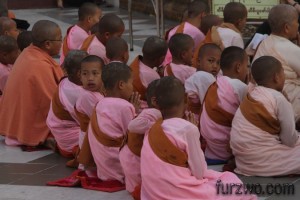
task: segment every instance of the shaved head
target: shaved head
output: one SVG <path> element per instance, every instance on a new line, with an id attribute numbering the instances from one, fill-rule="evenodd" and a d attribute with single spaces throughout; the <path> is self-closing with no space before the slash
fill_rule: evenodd
<path id="1" fill-rule="evenodd" d="M 251 68 L 251 72 L 254 79 L 258 85 L 263 85 L 263 86 L 271 81 L 275 73 L 279 73 L 282 69 L 282 66 L 280 61 L 275 58 L 271 56 L 262 56 L 254 61 Z"/>
<path id="2" fill-rule="evenodd" d="M 5 32 L 10 30 L 15 24 L 16 27 L 16 25 L 15 21 L 7 17 L 0 17 L 0 34 L 3 35 L 5 34 Z"/>
<path id="3" fill-rule="evenodd" d="M 195 0 L 190 3 L 189 4 L 187 10 L 187 14 L 189 18 L 193 18 L 196 17 L 202 13 L 208 13 L 210 12 L 209 5 L 205 2 L 199 0 Z"/>
<path id="4" fill-rule="evenodd" d="M 208 15 L 203 17 L 201 22 L 201 26 L 200 28 L 202 32 L 203 32 L 205 36 L 209 30 L 210 30 L 212 26 L 217 26 L 221 24 L 222 23 L 222 19 L 219 16 L 215 15 Z"/>
<path id="5" fill-rule="evenodd" d="M 244 18 L 247 17 L 247 9 L 244 4 L 237 2 L 231 2 L 227 4 L 226 4 L 223 12 L 224 20 L 224 22 L 229 23 L 235 24 L 239 20 Z"/>
<path id="6" fill-rule="evenodd" d="M 102 34 L 106 33 L 107 32 L 112 33 L 110 34 L 116 33 L 125 28 L 124 23 L 120 17 L 115 14 L 111 13 L 110 13 L 105 15 L 100 19 L 99 24 L 99 33 Z"/>
<path id="7" fill-rule="evenodd" d="M 33 44 L 36 46 L 40 47 L 42 44 L 44 42 L 48 40 L 54 40 L 58 39 L 59 36 L 61 38 L 61 34 L 60 27 L 54 22 L 47 20 L 41 20 L 37 22 L 36 22 L 33 27 L 32 30 Z M 60 36 L 57 35 L 60 31 Z"/>
<path id="8" fill-rule="evenodd" d="M 106 52 L 107 58 L 109 58 L 111 60 L 117 59 L 121 57 L 127 52 L 128 52 L 128 46 L 127 42 L 123 39 L 118 37 L 113 37 L 109 39 L 106 44 Z"/>
<path id="9" fill-rule="evenodd" d="M 277 33 L 277 34 L 282 32 L 284 28 L 285 24 L 289 24 L 296 19 L 298 19 L 298 13 L 295 7 L 285 4 L 280 4 L 275 6 L 269 11 L 268 21 L 272 31 L 272 33 Z"/>
<path id="10" fill-rule="evenodd" d="M 78 11 L 78 15 L 79 21 L 83 21 L 84 20 L 88 17 L 91 16 L 96 15 L 97 11 L 101 9 L 95 4 L 90 2 L 86 2 L 84 3 L 80 6 L 80 7 Z"/>
<path id="11" fill-rule="evenodd" d="M 166 55 L 168 47 L 166 41 L 159 37 L 155 36 L 150 36 L 152 37 L 148 37 L 144 43 L 142 51 L 143 52 L 143 56 L 149 59 L 153 59 L 153 60 L 161 57 Z"/>
<path id="12" fill-rule="evenodd" d="M 1 35 L 0 38 L 0 51 L 3 52 L 11 52 L 18 49 L 17 41 L 12 37 L 10 36 L 5 35 Z"/>

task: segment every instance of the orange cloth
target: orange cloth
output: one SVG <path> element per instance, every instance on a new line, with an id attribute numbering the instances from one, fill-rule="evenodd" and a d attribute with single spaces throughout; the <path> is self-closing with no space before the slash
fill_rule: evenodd
<path id="1" fill-rule="evenodd" d="M 167 66 L 166 64 L 166 69 L 168 76 L 175 76 L 169 63 Z"/>
<path id="2" fill-rule="evenodd" d="M 228 112 L 222 108 L 218 105 L 218 96 L 217 92 L 218 86 L 216 82 L 210 86 L 208 90 L 204 101 L 205 103 L 205 108 L 207 113 L 211 120 L 212 120 L 216 123 L 224 126 L 231 127 L 232 122 L 234 115 Z"/>
<path id="3" fill-rule="evenodd" d="M 142 146 L 143 144 L 144 134 L 140 134 L 129 132 L 127 136 L 127 143 L 128 147 L 132 153 L 134 153 L 136 156 L 140 157 Z"/>
<path id="4" fill-rule="evenodd" d="M 80 49 L 80 50 L 87 51 L 95 36 L 93 33 L 92 35 L 91 35 L 85 39 Z"/>
<path id="5" fill-rule="evenodd" d="M 0 103 L 0 133 L 18 141 L 24 145 L 35 146 L 45 141 L 50 132 L 46 124 L 46 120 L 50 106 L 51 100 L 60 80 L 63 76 L 63 71 L 51 56 L 36 46 L 31 45 L 23 51 L 17 59 L 12 70 Z"/>
<path id="6" fill-rule="evenodd" d="M 140 76 L 140 68 L 139 64 L 140 62 L 140 58 L 138 55 L 131 64 L 130 66 L 132 70 L 133 76 L 133 84 L 134 90 L 138 92 L 141 96 L 141 100 L 146 100 L 146 89 L 147 89 L 142 83 Z"/>
<path id="7" fill-rule="evenodd" d="M 263 104 L 258 101 L 257 101 L 251 97 L 249 92 L 240 105 L 240 108 L 241 112 L 246 119 L 251 123 L 257 127 L 271 134 L 279 134 L 280 132 L 280 124 L 279 120 L 274 118 L 268 111 L 264 106 Z"/>
<path id="8" fill-rule="evenodd" d="M 68 46 L 68 41 L 67 43 L 68 38 L 67 40 L 70 30 L 75 26 L 74 25 L 70 26 L 67 30 L 66 37 L 65 35 L 62 46 L 62 50 L 65 57 L 66 56 L 70 50 Z"/>
<path id="9" fill-rule="evenodd" d="M 149 139 L 149 143 L 152 149 L 156 156 L 160 158 L 162 160 L 170 164 L 183 167 L 188 167 L 188 158 L 186 153 L 182 151 L 170 141 L 171 140 L 167 137 L 162 128 L 161 125 L 163 121 L 164 120 L 160 119 L 153 125 L 149 132 L 148 139 Z"/>

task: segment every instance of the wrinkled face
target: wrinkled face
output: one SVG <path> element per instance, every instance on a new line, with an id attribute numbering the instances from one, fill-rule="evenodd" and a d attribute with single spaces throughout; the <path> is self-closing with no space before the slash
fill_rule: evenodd
<path id="1" fill-rule="evenodd" d="M 55 37 L 53 38 L 49 38 L 49 48 L 48 46 L 50 54 L 52 56 L 58 55 L 60 51 L 62 43 L 62 37 L 61 30 L 60 28 L 56 28 L 55 33 Z"/>
<path id="2" fill-rule="evenodd" d="M 102 13 L 101 9 L 97 8 L 96 13 L 92 16 L 89 17 L 90 28 L 91 27 L 92 27 L 99 22 L 100 19 L 102 15 Z"/>
<path id="3" fill-rule="evenodd" d="M 129 100 L 131 96 L 133 93 L 133 77 L 131 73 L 131 77 L 126 81 L 128 82 L 123 82 L 123 85 L 121 89 L 121 98 L 126 99 L 124 100 Z"/>
<path id="4" fill-rule="evenodd" d="M 287 25 L 287 30 L 289 39 L 292 40 L 297 39 L 298 29 L 299 27 L 298 18 L 294 18 L 294 20 L 293 20 L 289 23 Z"/>
<path id="5" fill-rule="evenodd" d="M 200 71 L 204 71 L 212 74 L 215 76 L 219 73 L 220 69 L 220 63 L 221 51 L 218 49 L 211 49 L 209 50 L 202 56 L 203 57 L 198 59 L 197 69 Z"/>
<path id="6" fill-rule="evenodd" d="M 12 37 L 16 40 L 17 40 L 17 38 L 20 32 L 17 28 L 17 26 L 15 22 L 13 20 L 10 25 L 9 31 L 8 29 L 5 33 L 5 34 Z"/>
<path id="7" fill-rule="evenodd" d="M 85 62 L 81 64 L 81 66 L 80 79 L 82 83 L 84 89 L 94 92 L 99 92 L 101 91 L 102 83 L 101 74 L 102 76 L 102 69 L 101 71 L 102 66 L 100 66 L 100 63 L 96 62 Z"/>

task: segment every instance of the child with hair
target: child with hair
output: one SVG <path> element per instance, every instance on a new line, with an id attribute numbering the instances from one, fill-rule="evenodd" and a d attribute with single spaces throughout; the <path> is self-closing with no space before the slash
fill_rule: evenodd
<path id="1" fill-rule="evenodd" d="M 160 78 L 158 71 L 162 63 L 165 58 L 168 47 L 166 42 L 162 39 L 156 36 L 152 36 L 147 38 L 143 46 L 142 52 L 144 56 L 138 55 L 135 59 L 130 66 L 132 70 L 133 74 L 133 83 L 134 91 L 137 91 L 141 96 L 142 103 L 141 105 L 142 109 L 147 107 L 146 98 L 146 89 L 151 82 L 155 80 Z"/>
<path id="2" fill-rule="evenodd" d="M 226 163 L 233 156 L 229 149 L 229 144 L 231 125 L 234 115 L 240 104 L 247 92 L 248 88 L 246 85 L 249 71 L 248 66 L 248 57 L 245 51 L 241 48 L 232 46 L 225 49 L 222 53 L 220 61 L 220 66 L 224 76 L 218 76 L 215 82 L 208 88 L 203 104 L 203 108 L 200 119 L 200 129 L 201 135 L 206 140 L 207 144 L 205 151 L 205 154 L 208 164 Z"/>
<path id="3" fill-rule="evenodd" d="M 184 84 L 186 79 L 196 72 L 195 68 L 191 67 L 192 63 L 194 44 L 194 42 L 192 38 L 188 35 L 187 34 L 177 33 L 170 39 L 169 44 L 169 49 L 171 53 L 173 58 L 172 63 L 168 64 L 165 68 L 164 72 L 164 76 L 174 76 L 177 78 Z"/>
<path id="4" fill-rule="evenodd" d="M 9 75 L 11 70 L 12 70 L 13 65 L 20 53 L 16 40 L 13 37 L 5 35 L 1 35 L 0 38 L 0 97 L 1 97 L 3 92 Z"/>
<path id="5" fill-rule="evenodd" d="M 33 39 L 32 36 L 32 31 L 23 31 L 18 35 L 17 42 L 18 46 L 20 50 L 21 51 L 22 51 L 31 44 Z"/>
<path id="6" fill-rule="evenodd" d="M 127 142 L 121 150 L 119 155 L 121 164 L 125 175 L 126 189 L 129 193 L 130 192 L 134 199 L 140 199 L 141 180 L 140 165 L 140 155 L 144 137 L 145 134 L 158 119 L 162 118 L 161 112 L 156 108 L 155 97 L 155 92 L 156 88 L 159 83 L 160 79 L 158 79 L 151 82 L 148 87 L 146 92 L 148 108 L 144 109 L 138 116 L 129 123 L 128 128 Z"/>
<path id="7" fill-rule="evenodd" d="M 128 45 L 126 41 L 124 39 L 117 37 L 113 37 L 108 40 L 106 44 L 106 56 L 110 61 L 111 62 L 122 62 L 126 64 L 127 64 L 129 57 Z"/>
<path id="8" fill-rule="evenodd" d="M 91 33 L 90 34 L 92 28 L 95 24 L 99 22 L 102 12 L 100 8 L 95 4 L 93 3 L 87 2 L 82 4 L 78 10 L 78 22 L 74 25 L 68 28 L 66 35 L 63 41 L 61 55 L 60 60 L 60 64 L 62 64 L 66 55 L 67 55 L 70 50 L 74 50 L 79 49 L 83 42 Z"/>
<path id="9" fill-rule="evenodd" d="M 220 47 L 213 43 L 207 43 L 202 46 L 199 50 L 197 61 L 197 72 L 190 76 L 185 82 L 185 88 L 188 98 L 188 109 L 196 115 L 196 116 L 200 114 L 205 95 L 210 85 L 216 81 L 216 77 L 220 72 L 220 63 L 221 51 Z"/>
<path id="10" fill-rule="evenodd" d="M 19 30 L 17 29 L 17 25 L 15 21 L 7 17 L 0 17 L 0 35 L 7 35 L 13 37 L 16 41 L 17 39 L 17 38 L 19 34 Z"/>
<path id="11" fill-rule="evenodd" d="M 139 109 L 139 99 L 137 94 L 133 92 L 133 87 L 132 85 L 133 79 L 130 68 L 126 64 L 118 62 L 112 62 L 104 67 L 102 71 L 102 80 L 106 91 L 106 95 L 96 106 L 93 112 L 88 129 L 88 139 L 93 157 L 97 167 L 97 177 L 103 181 L 114 180 L 124 183 L 124 173 L 119 160 L 119 150 L 123 143 L 126 135 L 129 122 L 135 117 L 136 109 Z"/>
<path id="12" fill-rule="evenodd" d="M 50 107 L 46 122 L 48 126 L 56 141 L 58 149 L 61 155 L 70 158 L 74 156 L 74 153 L 78 147 L 79 128 L 79 123 L 75 113 L 74 106 L 82 91 L 81 83 L 78 74 L 80 70 L 80 63 L 83 58 L 87 56 L 86 52 L 78 50 L 73 50 L 68 53 L 64 62 L 64 68 L 67 74 L 67 77 L 63 78 L 60 82 L 56 91 L 53 96 Z"/>
<path id="13" fill-rule="evenodd" d="M 98 23 L 98 29 L 96 33 L 92 35 L 85 39 L 80 48 L 83 50 L 87 51 L 90 55 L 95 55 L 99 56 L 103 60 L 105 64 L 107 64 L 111 61 L 106 57 L 106 52 L 105 47 L 108 40 L 113 37 L 121 37 L 125 29 L 124 23 L 121 18 L 116 15 L 112 13 L 108 13 L 103 16 Z"/>
<path id="14" fill-rule="evenodd" d="M 207 165 L 199 143 L 200 134 L 198 129 L 194 124 L 193 114 L 189 116 L 189 121 L 182 119 L 185 111 L 185 91 L 181 81 L 174 77 L 165 77 L 160 80 L 155 93 L 156 101 L 158 107 L 162 114 L 163 118 L 158 120 L 150 129 L 145 136 L 141 153 L 141 174 L 142 180 L 141 199 L 201 199 L 205 200 L 226 199 L 256 199 L 256 197 L 239 195 L 218 195 L 217 188 L 218 182 L 229 183 L 235 183 L 240 184 L 242 183 L 236 175 L 230 172 L 218 172 L 207 169 Z"/>
<path id="15" fill-rule="evenodd" d="M 262 56 L 254 61 L 251 68 L 252 76 L 257 84 L 255 88 L 247 94 L 236 113 L 232 123 L 230 145 L 235 156 L 236 164 L 235 172 L 249 176 L 281 176 L 293 174 L 300 174 L 300 163 L 299 159 L 300 153 L 300 149 L 299 132 L 296 130 L 293 109 L 291 104 L 282 93 L 285 81 L 285 75 L 281 62 L 274 57 L 268 56 Z"/>

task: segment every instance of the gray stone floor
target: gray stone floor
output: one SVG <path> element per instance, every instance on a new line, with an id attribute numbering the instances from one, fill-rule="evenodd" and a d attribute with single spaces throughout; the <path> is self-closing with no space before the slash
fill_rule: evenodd
<path id="1" fill-rule="evenodd" d="M 68 176 L 74 171 L 69 168 L 65 167 L 66 159 L 50 151 L 28 152 L 22 152 L 20 148 L 16 147 L 8 147 L 4 145 L 3 138 L 0 136 L 0 200 L 37 200 L 41 199 L 50 200 L 80 200 L 84 199 L 89 200 L 127 200 L 131 199 L 130 195 L 125 191 L 118 192 L 113 194 L 81 189 L 82 188 L 67 188 L 51 187 L 45 186 L 45 182 Z M 59 24 L 64 34 L 70 25 L 76 22 L 77 16 L 77 9 L 68 8 L 63 10 L 55 9 L 19 10 L 14 11 L 18 18 L 27 20 L 33 25 L 37 20 L 46 19 L 52 20 Z M 259 195 L 261 200 L 275 200 L 279 199 L 296 200 L 300 200 L 300 177 L 278 177 L 274 178 L 258 177 L 251 177 L 239 176 L 245 184 L 260 184 L 263 188 L 268 184 L 294 184 L 295 192 L 293 195 Z M 130 53 L 130 60 L 132 60 L 135 56 L 141 52 L 141 48 L 146 38 L 156 34 L 155 17 L 149 16 L 138 13 L 134 13 L 134 22 L 133 26 L 134 32 L 134 51 Z M 114 8 L 103 8 L 104 13 L 114 12 L 120 16 L 124 21 L 126 25 L 126 30 L 123 36 L 125 40 L 129 41 L 127 11 Z M 177 23 L 166 20 L 166 28 L 170 28 Z M 223 166 L 209 166 L 210 169 L 221 170 Z M 281 166 L 284 167 L 284 162 Z"/>

